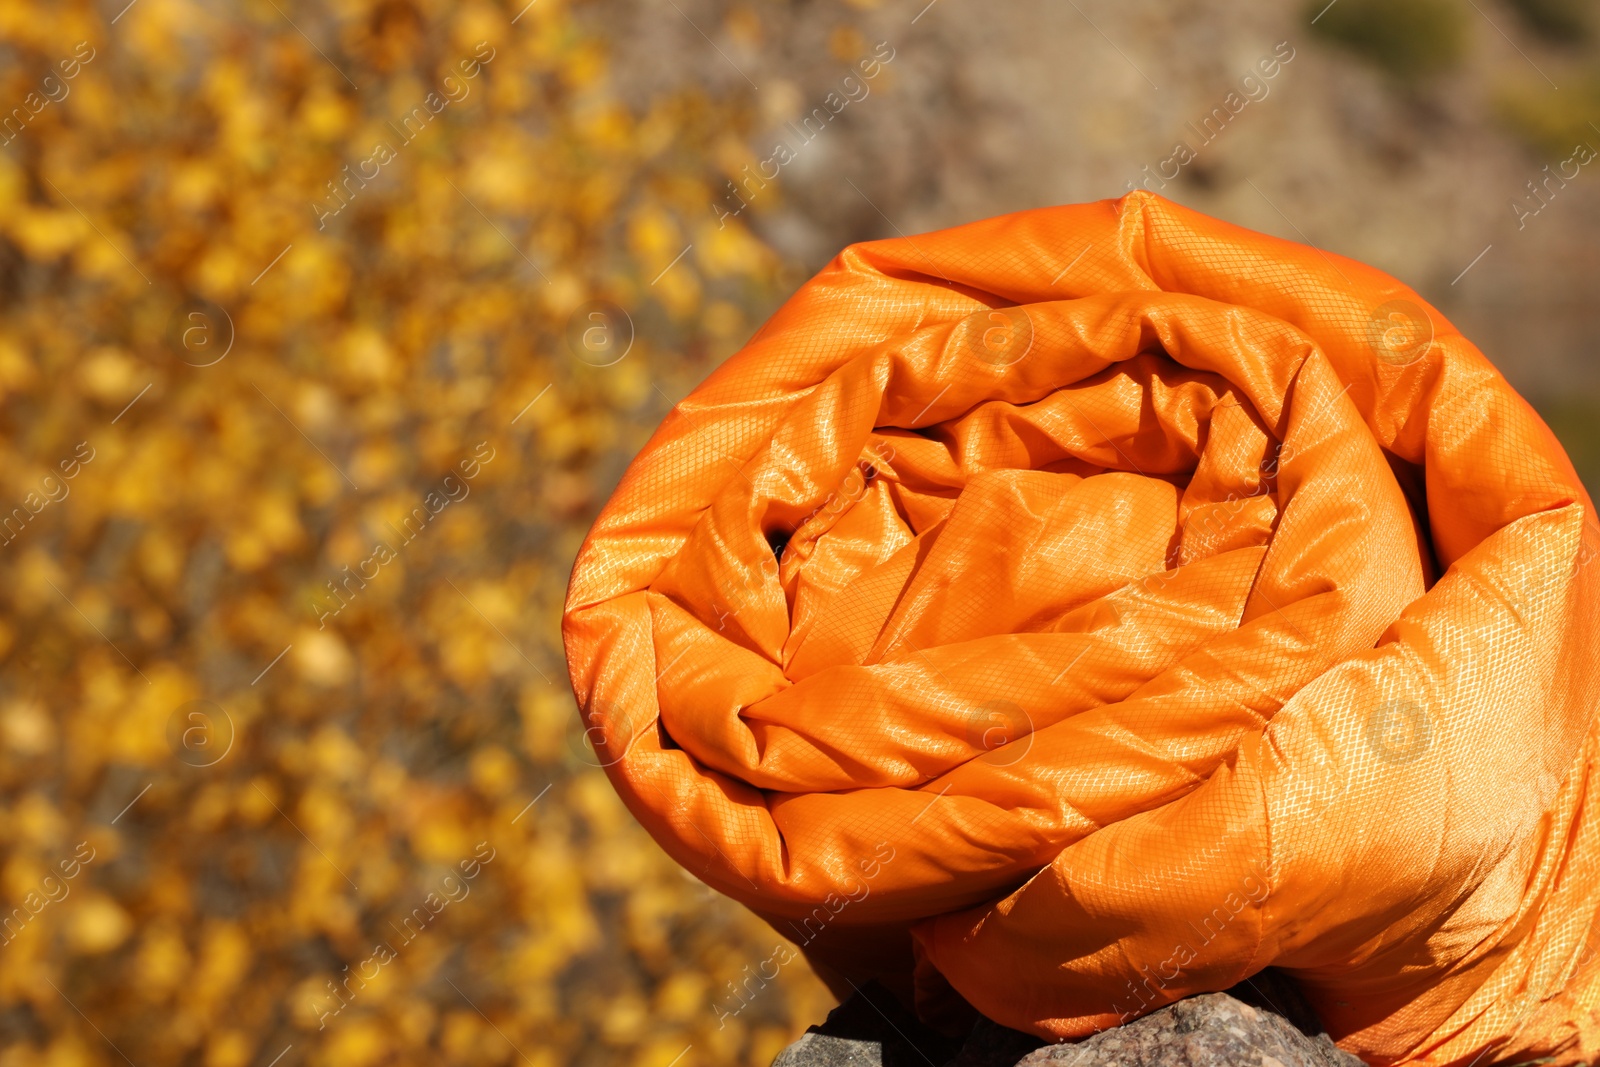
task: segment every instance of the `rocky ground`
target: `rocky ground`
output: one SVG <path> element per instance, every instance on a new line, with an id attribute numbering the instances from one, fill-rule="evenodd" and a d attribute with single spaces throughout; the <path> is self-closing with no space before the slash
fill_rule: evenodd
<path id="1" fill-rule="evenodd" d="M 1235 1067 L 1246 1064 L 1275 1067 L 1360 1067 L 1361 1061 L 1334 1046 L 1288 981 L 1267 972 L 1229 992 L 1189 997 L 1134 1021 L 1075 1042 L 1047 1045 L 1032 1036 L 981 1019 L 963 1040 L 950 1040 L 924 1027 L 879 986 L 867 985 L 776 1057 L 772 1067 L 1044 1067 Z"/>

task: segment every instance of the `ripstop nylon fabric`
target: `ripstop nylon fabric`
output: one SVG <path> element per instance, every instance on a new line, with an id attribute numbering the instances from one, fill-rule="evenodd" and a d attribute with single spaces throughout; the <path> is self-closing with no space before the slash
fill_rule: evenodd
<path id="1" fill-rule="evenodd" d="M 917 987 L 925 1011 L 951 989 L 994 1020 L 1053 1039 L 1083 1035 L 1275 965 L 1295 976 L 1339 1045 L 1374 1063 L 1459 1063 L 1600 1052 L 1596 784 L 1600 532 L 1589 499 L 1553 435 L 1485 358 L 1411 289 L 1360 263 L 1234 227 L 1142 192 L 1113 201 L 1024 212 L 925 235 L 850 246 L 673 411 L 629 468 L 579 553 L 562 622 L 572 681 L 597 754 L 630 810 L 676 860 L 795 939 L 835 989 L 875 976 Z"/>

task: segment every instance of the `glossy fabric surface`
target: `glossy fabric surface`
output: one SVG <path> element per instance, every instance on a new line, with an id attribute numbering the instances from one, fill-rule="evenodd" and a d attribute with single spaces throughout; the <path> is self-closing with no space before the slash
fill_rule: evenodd
<path id="1" fill-rule="evenodd" d="M 1213 220 L 1147 193 L 1118 200 L 1019 213 L 949 230 L 849 247 L 671 413 L 623 478 L 577 558 L 563 622 L 571 678 L 599 759 L 633 813 L 676 860 L 798 941 L 835 983 L 898 970 L 929 1006 L 950 988 L 995 1020 L 1051 1038 L 1076 1037 L 1277 965 L 1297 978 L 1339 1044 L 1371 1062 L 1461 1063 L 1597 1053 L 1595 917 L 1600 890 L 1596 789 L 1600 538 L 1587 496 L 1553 435 L 1483 356 L 1414 292 L 1371 267 Z"/>

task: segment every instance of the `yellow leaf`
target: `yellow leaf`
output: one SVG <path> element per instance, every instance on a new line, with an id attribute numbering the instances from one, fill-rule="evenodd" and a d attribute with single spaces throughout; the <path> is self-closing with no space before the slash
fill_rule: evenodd
<path id="1" fill-rule="evenodd" d="M 115 900 L 101 892 L 89 892 L 75 900 L 72 905 L 62 905 L 69 908 L 65 934 L 68 946 L 74 951 L 84 955 L 100 954 L 114 949 L 124 941 L 132 929 L 132 918 Z"/>

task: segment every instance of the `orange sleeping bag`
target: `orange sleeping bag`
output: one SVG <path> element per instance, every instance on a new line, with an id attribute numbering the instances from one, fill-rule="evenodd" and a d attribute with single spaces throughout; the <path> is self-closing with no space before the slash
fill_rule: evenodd
<path id="1" fill-rule="evenodd" d="M 757 335 L 677 406 L 631 465 L 577 557 L 562 624 L 572 680 L 596 753 L 631 811 L 679 863 L 798 942 L 836 992 L 873 977 L 915 996 L 926 1019 L 962 999 L 997 1021 L 1053 1040 L 1081 1036 L 1276 966 L 1294 976 L 1340 1046 L 1373 1063 L 1572 1062 L 1600 1051 L 1600 809 L 1597 805 L 1600 537 L 1589 499 L 1553 434 L 1480 353 L 1411 289 L 1360 263 L 1227 225 L 1141 191 L 1113 201 L 1024 212 L 930 234 L 851 246 L 796 293 Z"/>

